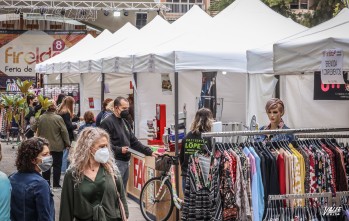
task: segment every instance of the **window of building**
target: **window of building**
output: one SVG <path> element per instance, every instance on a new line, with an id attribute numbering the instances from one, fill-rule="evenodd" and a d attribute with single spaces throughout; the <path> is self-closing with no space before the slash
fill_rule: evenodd
<path id="1" fill-rule="evenodd" d="M 299 0 L 292 0 L 292 2 L 290 4 L 290 8 L 293 9 L 299 9 Z"/>
<path id="2" fill-rule="evenodd" d="M 185 13 L 191 9 L 195 4 L 199 6 L 201 9 L 203 6 L 203 0 L 166 0 L 167 3 L 173 3 L 171 4 L 165 5 L 171 9 L 169 13 Z M 177 3 L 179 4 L 176 4 Z"/>
<path id="3" fill-rule="evenodd" d="M 140 29 L 146 25 L 147 23 L 147 13 L 136 13 L 136 26 L 139 30 Z"/>
<path id="4" fill-rule="evenodd" d="M 301 0 L 300 8 L 303 9 L 309 9 L 308 6 L 308 0 Z"/>

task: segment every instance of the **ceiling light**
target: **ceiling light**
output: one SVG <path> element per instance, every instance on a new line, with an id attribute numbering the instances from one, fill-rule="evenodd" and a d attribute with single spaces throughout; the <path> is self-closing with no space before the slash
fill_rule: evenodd
<path id="1" fill-rule="evenodd" d="M 121 15 L 120 11 L 114 11 L 113 15 L 115 16 L 113 17 L 120 17 Z"/>
<path id="2" fill-rule="evenodd" d="M 128 12 L 126 11 L 122 14 L 124 14 L 124 16 L 128 16 Z"/>

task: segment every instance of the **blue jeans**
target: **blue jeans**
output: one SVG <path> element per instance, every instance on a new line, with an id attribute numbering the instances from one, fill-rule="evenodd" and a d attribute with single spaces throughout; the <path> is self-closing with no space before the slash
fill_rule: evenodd
<path id="1" fill-rule="evenodd" d="M 61 172 L 65 173 L 69 165 L 68 159 L 69 151 L 68 149 L 64 149 L 63 151 L 63 155 L 62 162 Z"/>
<path id="2" fill-rule="evenodd" d="M 129 176 L 129 168 L 130 162 L 128 161 L 115 160 L 115 161 L 120 173 L 120 175 L 122 178 L 123 183 L 125 191 L 126 193 L 127 189 L 127 184 Z"/>

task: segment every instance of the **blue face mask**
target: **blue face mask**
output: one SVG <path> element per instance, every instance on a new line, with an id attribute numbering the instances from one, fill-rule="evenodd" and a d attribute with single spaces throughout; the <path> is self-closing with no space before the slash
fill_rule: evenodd
<path id="1" fill-rule="evenodd" d="M 39 164 L 37 164 L 41 171 L 44 172 L 48 171 L 52 166 L 53 160 L 52 156 L 51 155 L 49 156 L 42 157 L 41 161 L 42 160 L 43 161 Z"/>

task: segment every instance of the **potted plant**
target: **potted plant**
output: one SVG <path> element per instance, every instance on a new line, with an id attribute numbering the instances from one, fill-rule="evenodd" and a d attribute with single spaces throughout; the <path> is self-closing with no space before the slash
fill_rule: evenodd
<path id="1" fill-rule="evenodd" d="M 21 93 L 16 94 L 12 94 L 7 95 L 7 94 L 2 95 L 0 103 L 1 108 L 5 109 L 6 113 L 3 120 L 6 120 L 6 125 L 7 125 L 6 129 L 7 137 L 9 137 L 12 123 L 15 122 L 18 126 L 18 132 L 19 136 L 22 140 L 26 139 L 24 135 L 26 127 L 25 117 L 29 112 L 29 105 L 27 102 L 27 96 L 31 94 L 31 88 L 34 82 L 26 80 L 24 82 L 17 78 L 16 83 Z M 35 118 L 38 118 L 43 110 L 47 110 L 52 103 L 48 101 L 48 98 L 44 99 L 42 95 L 38 95 L 38 99 L 41 105 L 41 107 L 35 115 Z"/>

